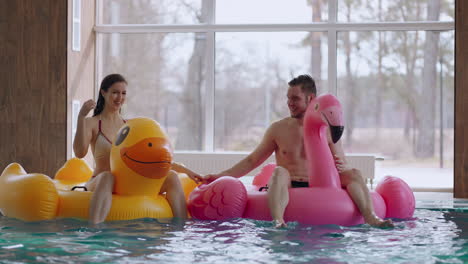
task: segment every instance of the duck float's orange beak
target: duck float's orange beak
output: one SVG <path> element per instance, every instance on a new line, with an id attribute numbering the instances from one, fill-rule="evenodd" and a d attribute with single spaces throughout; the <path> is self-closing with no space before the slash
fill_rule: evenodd
<path id="1" fill-rule="evenodd" d="M 130 169 L 142 176 L 153 179 L 159 179 L 165 177 L 168 171 L 170 170 L 172 157 L 170 144 L 165 138 L 157 137 L 153 137 L 144 139 L 129 147 L 122 147 L 120 150 L 120 155 L 122 160 L 126 165 Z"/>

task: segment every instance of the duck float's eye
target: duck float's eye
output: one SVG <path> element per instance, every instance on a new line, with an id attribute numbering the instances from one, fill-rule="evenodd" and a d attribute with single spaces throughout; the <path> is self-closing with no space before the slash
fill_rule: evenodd
<path id="1" fill-rule="evenodd" d="M 117 146 L 121 144 L 126 138 L 129 133 L 130 129 L 131 128 L 127 126 L 123 128 L 118 135 L 116 140 L 115 142 L 115 146 Z"/>
<path id="2" fill-rule="evenodd" d="M 315 103 L 314 110 L 317 111 L 319 107 L 319 106 L 318 102 L 316 105 Z"/>

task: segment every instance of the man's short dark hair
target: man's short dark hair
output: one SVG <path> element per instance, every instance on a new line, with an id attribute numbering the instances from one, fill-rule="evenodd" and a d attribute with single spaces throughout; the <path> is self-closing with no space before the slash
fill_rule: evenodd
<path id="1" fill-rule="evenodd" d="M 295 78 L 292 79 L 288 84 L 290 87 L 300 85 L 301 87 L 302 92 L 303 92 L 307 95 L 314 94 L 315 96 L 317 92 L 316 89 L 315 81 L 314 80 L 310 75 L 304 74 L 305 75 L 300 75 Z"/>

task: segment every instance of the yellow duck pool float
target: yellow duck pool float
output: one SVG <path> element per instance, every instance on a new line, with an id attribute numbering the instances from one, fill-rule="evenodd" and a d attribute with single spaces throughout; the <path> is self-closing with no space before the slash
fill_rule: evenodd
<path id="1" fill-rule="evenodd" d="M 158 194 L 171 168 L 172 160 L 172 148 L 167 136 L 156 121 L 148 118 L 136 118 L 130 120 L 120 129 L 111 149 L 111 171 L 115 178 L 115 182 L 112 205 L 106 221 L 119 220 L 127 220 L 147 217 L 152 218 L 173 218 L 172 210 L 164 195 Z M 92 171 L 83 160 L 75 159 L 68 160 L 65 164 L 56 174 L 54 180 L 44 174 L 36 173 L 27 173 L 19 163 L 12 163 L 6 167 L 0 177 L 0 210 L 3 215 L 27 221 L 35 221 L 59 218 L 74 218 L 87 219 L 92 192 L 71 190 L 73 186 L 79 186 L 90 179 Z M 186 174 L 179 174 L 186 197 L 197 186 Z"/>

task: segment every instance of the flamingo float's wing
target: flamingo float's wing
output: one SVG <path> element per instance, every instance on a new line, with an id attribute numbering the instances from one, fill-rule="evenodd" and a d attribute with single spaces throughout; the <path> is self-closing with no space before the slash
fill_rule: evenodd
<path id="1" fill-rule="evenodd" d="M 229 176 L 225 176 L 216 180 L 209 184 L 203 184 L 196 188 L 190 195 L 188 203 L 188 208 L 190 213 L 193 218 L 203 220 L 221 220 L 242 217 L 247 201 L 247 192 L 242 182 L 235 178 Z"/>

